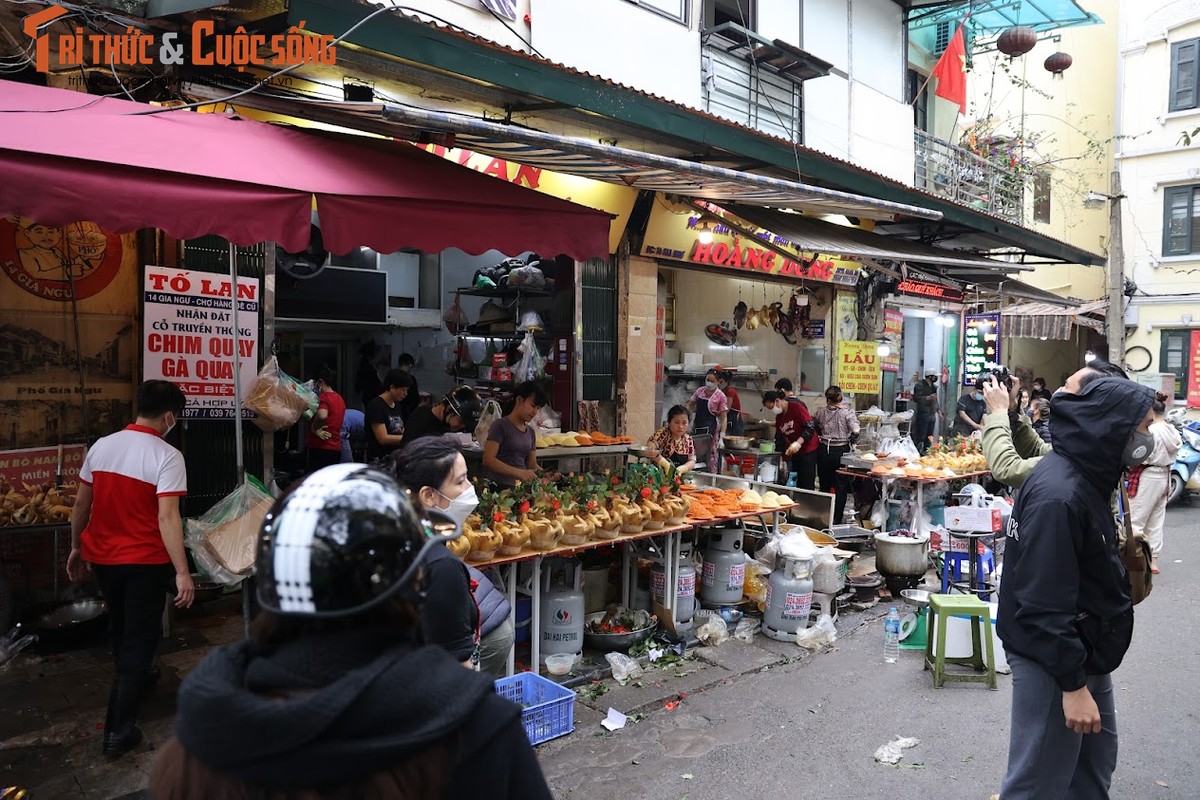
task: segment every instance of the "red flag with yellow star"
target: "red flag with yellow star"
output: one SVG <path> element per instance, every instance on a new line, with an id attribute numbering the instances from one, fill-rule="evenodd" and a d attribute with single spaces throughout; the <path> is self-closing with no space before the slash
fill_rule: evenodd
<path id="1" fill-rule="evenodd" d="M 959 104 L 961 114 L 966 114 L 967 105 L 966 94 L 966 55 L 963 25 L 960 24 L 934 68 L 931 75 L 938 79 L 935 95 Z"/>

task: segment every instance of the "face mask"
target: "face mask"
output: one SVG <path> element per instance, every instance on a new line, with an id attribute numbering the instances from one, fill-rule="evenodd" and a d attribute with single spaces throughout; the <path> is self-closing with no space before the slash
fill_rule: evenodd
<path id="1" fill-rule="evenodd" d="M 977 401 L 982 401 L 983 399 L 983 394 L 977 391 L 974 395 L 974 399 Z"/>
<path id="2" fill-rule="evenodd" d="M 709 392 L 713 392 L 717 390 L 718 386 L 716 383 L 710 382 L 706 382 L 706 387 Z"/>
<path id="3" fill-rule="evenodd" d="M 177 419 L 174 414 L 171 414 L 171 421 L 168 425 L 162 436 L 165 438 L 168 436 L 175 427 L 177 423 Z"/>
<path id="4" fill-rule="evenodd" d="M 457 523 L 460 527 L 465 524 L 466 519 L 474 512 L 478 505 L 478 497 L 474 486 L 470 486 L 461 495 L 449 500 L 449 507 L 442 510 Z M 447 497 L 439 491 L 438 493 L 444 498 Z"/>
<path id="5" fill-rule="evenodd" d="M 770 413 L 774 416 L 778 416 L 782 414 L 784 410 L 783 408 L 777 406 L 769 409 Z"/>
<path id="6" fill-rule="evenodd" d="M 1146 461 L 1154 447 L 1154 437 L 1150 434 L 1135 430 L 1126 446 L 1122 455 L 1122 464 L 1127 467 L 1138 466 Z"/>

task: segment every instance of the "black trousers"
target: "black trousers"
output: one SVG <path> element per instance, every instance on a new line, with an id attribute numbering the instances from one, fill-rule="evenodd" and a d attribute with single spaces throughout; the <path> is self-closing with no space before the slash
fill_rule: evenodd
<path id="1" fill-rule="evenodd" d="M 340 463 L 342 454 L 340 448 L 337 450 L 329 450 L 310 448 L 306 450 L 307 472 L 311 474 L 327 466 Z"/>
<path id="2" fill-rule="evenodd" d="M 914 442 L 919 453 L 924 455 L 930 445 L 929 438 L 933 433 L 935 425 L 935 417 L 931 415 L 927 416 L 915 415 L 911 422 L 910 435 Z"/>
<path id="3" fill-rule="evenodd" d="M 834 492 L 836 496 L 832 524 L 842 524 L 847 499 L 848 485 L 848 478 L 837 474 L 837 470 L 841 467 L 841 459 L 850 449 L 848 444 L 844 445 L 829 446 L 823 443 L 817 449 L 817 469 L 820 487 L 820 491 L 825 493 Z"/>
<path id="4" fill-rule="evenodd" d="M 167 593 L 175 591 L 173 566 L 169 563 L 162 565 L 93 565 L 93 571 L 108 607 L 110 637 L 117 676 L 143 676 L 151 665 L 162 631 L 162 617 Z"/>
<path id="5" fill-rule="evenodd" d="M 817 450 L 810 453 L 793 456 L 790 461 L 790 471 L 797 473 L 797 488 L 814 490 L 817 473 Z"/>

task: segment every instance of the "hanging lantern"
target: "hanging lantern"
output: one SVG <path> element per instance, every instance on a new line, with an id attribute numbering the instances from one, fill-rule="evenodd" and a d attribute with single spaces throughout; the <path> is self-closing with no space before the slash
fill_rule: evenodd
<path id="1" fill-rule="evenodd" d="M 1011 58 L 1019 57 L 1031 51 L 1037 43 L 1037 34 L 1034 29 L 1026 26 L 1014 26 L 1004 30 L 997 39 L 996 45 L 998 50 Z"/>
<path id="2" fill-rule="evenodd" d="M 1057 52 L 1047 57 L 1044 63 L 1044 68 L 1048 71 L 1052 73 L 1055 78 L 1062 78 L 1062 73 L 1072 65 L 1073 60 L 1070 55 L 1063 52 Z"/>

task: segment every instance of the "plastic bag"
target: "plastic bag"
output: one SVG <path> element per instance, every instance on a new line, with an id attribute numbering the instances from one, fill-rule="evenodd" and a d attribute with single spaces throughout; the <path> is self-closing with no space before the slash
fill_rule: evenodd
<path id="1" fill-rule="evenodd" d="M 733 635 L 735 639 L 747 643 L 752 642 L 754 636 L 761 628 L 761 622 L 747 618 L 743 618 L 737 624 Z"/>
<path id="2" fill-rule="evenodd" d="M 316 395 L 310 391 L 303 393 L 298 382 L 281 369 L 275 356 L 271 356 L 264 364 L 255 380 L 247 391 L 244 402 L 245 407 L 255 412 L 254 423 L 264 431 L 271 432 L 289 427 L 297 422 L 308 410 L 316 408 Z"/>
<path id="3" fill-rule="evenodd" d="M 765 604 L 768 587 L 767 577 L 771 571 L 767 566 L 752 558 L 747 555 L 746 560 L 743 591 L 746 597 L 752 601 L 761 605 Z"/>
<path id="4" fill-rule="evenodd" d="M 500 406 L 495 400 L 488 400 L 484 405 L 474 432 L 476 441 L 482 446 L 487 441 L 487 437 L 491 426 L 494 422 L 503 416 Z"/>
<path id="5" fill-rule="evenodd" d="M 526 332 L 520 348 L 522 355 L 521 359 L 513 373 L 513 380 L 517 383 L 534 380 L 544 375 L 546 360 L 538 351 L 532 332 Z"/>
<path id="6" fill-rule="evenodd" d="M 619 652 L 610 652 L 605 657 L 611 666 L 614 679 L 623 685 L 629 680 L 640 677 L 644 674 L 641 666 L 637 660 Z"/>
<path id="7" fill-rule="evenodd" d="M 188 520 L 185 543 L 192 552 L 195 562 L 215 583 L 236 584 L 253 571 L 259 532 L 264 518 L 275 499 L 254 476 L 247 476 L 246 481 L 198 518 Z"/>
<path id="8" fill-rule="evenodd" d="M 442 319 L 449 333 L 453 335 L 457 335 L 461 331 L 465 330 L 469 324 L 469 320 L 466 314 L 461 307 L 459 295 L 456 294 L 453 301 L 443 314 Z"/>
<path id="9" fill-rule="evenodd" d="M 561 416 L 548 405 L 539 409 L 533 418 L 532 423 L 537 433 L 557 433 L 561 432 Z"/>
<path id="10" fill-rule="evenodd" d="M 508 286 L 515 286 L 521 285 L 540 288 L 545 286 L 546 278 L 541 269 L 536 266 L 526 265 L 511 270 L 508 274 Z"/>
<path id="11" fill-rule="evenodd" d="M 813 626 L 797 631 L 796 640 L 798 645 L 810 651 L 816 651 L 827 645 L 836 641 L 836 628 L 829 614 L 821 614 L 817 622 Z"/>
<path id="12" fill-rule="evenodd" d="M 803 531 L 793 531 L 780 537 L 778 551 L 780 555 L 787 558 L 802 559 L 811 559 L 815 557 L 817 550 L 815 543 Z"/>
<path id="13" fill-rule="evenodd" d="M 712 614 L 696 631 L 698 639 L 703 643 L 710 646 L 718 646 L 729 639 L 729 633 L 727 624 L 718 614 Z"/>

